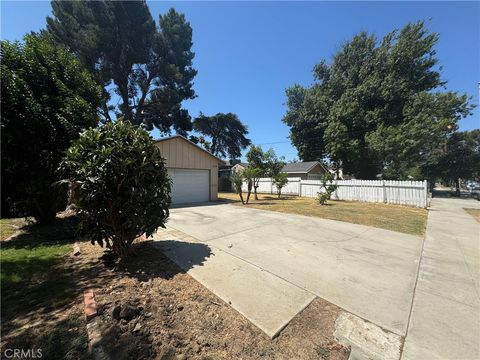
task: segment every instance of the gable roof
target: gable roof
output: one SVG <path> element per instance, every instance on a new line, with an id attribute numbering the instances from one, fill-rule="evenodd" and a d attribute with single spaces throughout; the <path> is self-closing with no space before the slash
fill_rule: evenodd
<path id="1" fill-rule="evenodd" d="M 233 167 L 239 165 L 237 166 L 241 166 L 245 168 L 248 167 L 249 164 L 244 162 L 239 162 L 241 163 L 238 163 L 234 165 L 233 166 Z"/>
<path id="2" fill-rule="evenodd" d="M 311 161 L 307 162 L 289 163 L 288 163 L 282 168 L 282 172 L 289 173 L 307 173 L 312 170 L 315 166 L 319 165 L 325 170 L 326 170 L 323 165 L 323 164 L 318 161 Z"/>
<path id="3" fill-rule="evenodd" d="M 200 146 L 194 143 L 183 136 L 176 134 L 178 135 L 174 135 L 158 139 L 154 140 L 156 144 L 157 143 L 162 142 L 170 140 L 177 138 L 179 138 L 185 141 L 194 146 L 200 150 L 204 152 L 218 160 L 221 164 L 225 164 L 225 161 L 214 155 Z"/>

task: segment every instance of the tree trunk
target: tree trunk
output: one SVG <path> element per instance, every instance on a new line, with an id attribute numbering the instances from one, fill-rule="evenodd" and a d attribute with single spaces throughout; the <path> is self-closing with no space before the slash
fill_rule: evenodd
<path id="1" fill-rule="evenodd" d="M 240 198 L 243 205 L 245 204 L 243 197 L 243 193 L 241 191 L 238 193 Z"/>
<path id="2" fill-rule="evenodd" d="M 252 183 L 250 180 L 247 187 L 248 192 L 247 193 L 246 205 L 247 204 L 248 204 L 251 194 L 252 187 Z"/>
<path id="3" fill-rule="evenodd" d="M 456 178 L 455 181 L 456 191 L 456 195 L 459 196 L 460 196 L 460 178 Z"/>
<path id="4" fill-rule="evenodd" d="M 259 179 L 254 180 L 254 198 L 255 200 L 259 200 L 258 198 L 257 189 L 259 186 L 259 180 L 261 179 L 257 178 Z"/>

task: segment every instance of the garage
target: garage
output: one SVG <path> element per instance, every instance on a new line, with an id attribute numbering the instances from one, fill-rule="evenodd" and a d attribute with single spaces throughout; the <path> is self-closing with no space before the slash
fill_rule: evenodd
<path id="1" fill-rule="evenodd" d="M 218 190 L 218 166 L 225 164 L 222 160 L 180 135 L 173 136 L 156 140 L 156 144 L 159 148 L 162 155 L 165 159 L 169 175 L 172 180 L 172 187 L 171 192 L 172 204 L 179 204 L 194 203 L 217 200 Z"/>
<path id="2" fill-rule="evenodd" d="M 177 204 L 193 202 L 202 202 L 209 201 L 210 197 L 209 190 L 209 170 L 169 169 L 168 172 L 173 182 L 171 191 L 172 203 Z"/>

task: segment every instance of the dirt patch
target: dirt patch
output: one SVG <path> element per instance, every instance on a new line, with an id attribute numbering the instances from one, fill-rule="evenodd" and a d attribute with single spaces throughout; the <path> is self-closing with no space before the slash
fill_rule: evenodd
<path id="1" fill-rule="evenodd" d="M 284 329 L 278 337 L 272 340 L 231 307 L 213 294 L 192 278 L 146 241 L 136 245 L 136 254 L 127 262 L 115 267 L 116 276 L 110 279 L 109 283 L 96 290 L 96 299 L 105 335 L 102 345 L 113 359 L 229 359 L 237 358 L 250 359 L 348 359 L 348 350 L 335 343 L 333 339 L 334 323 L 341 309 L 321 299 L 316 299 Z M 96 247 L 88 246 L 88 249 L 82 249 L 83 255 L 99 258 L 101 254 Z M 109 257 L 104 257 L 100 261 L 109 264 Z"/>
<path id="2" fill-rule="evenodd" d="M 470 208 L 464 208 L 465 211 L 473 217 L 476 221 L 480 223 L 480 209 Z"/>
<path id="3" fill-rule="evenodd" d="M 183 271 L 153 246 L 151 241 L 142 241 L 134 245 L 135 253 L 126 261 L 119 263 L 101 248 L 84 242 L 80 244 L 82 254 L 78 257 L 68 257 L 63 269 L 57 267 L 56 271 L 66 271 L 72 277 L 72 284 L 78 291 L 78 298 L 68 306 L 57 310 L 54 320 L 42 322 L 40 318 L 49 319 L 49 312 L 36 311 L 30 314 L 35 320 L 35 324 L 9 329 L 2 347 L 14 345 L 20 348 L 48 346 L 58 346 L 52 337 L 45 338 L 42 334 L 48 334 L 56 331 L 67 336 L 64 347 L 72 347 L 61 351 L 73 358 L 89 358 L 86 349 L 85 322 L 81 314 L 83 290 L 88 287 L 94 289 L 102 334 L 102 346 L 113 360 L 142 359 L 327 359 L 343 360 L 348 358 L 349 350 L 335 343 L 333 337 L 334 323 L 341 309 L 321 299 L 316 299 L 301 313 L 273 340 L 224 302 Z M 24 315 L 23 324 L 29 324 L 28 317 Z"/>

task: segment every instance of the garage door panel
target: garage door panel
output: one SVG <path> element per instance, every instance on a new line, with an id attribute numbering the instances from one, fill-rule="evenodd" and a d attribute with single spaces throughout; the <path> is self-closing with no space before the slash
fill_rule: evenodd
<path id="1" fill-rule="evenodd" d="M 168 169 L 168 172 L 172 180 L 172 188 L 171 195 L 173 204 L 177 204 L 193 202 L 209 201 L 209 187 L 210 179 L 208 170 L 178 169 Z"/>

